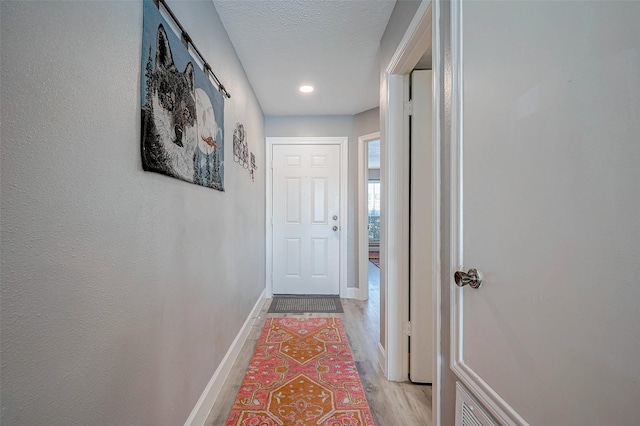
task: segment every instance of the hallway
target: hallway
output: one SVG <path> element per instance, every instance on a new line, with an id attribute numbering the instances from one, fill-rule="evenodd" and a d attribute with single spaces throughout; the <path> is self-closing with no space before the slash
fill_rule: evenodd
<path id="1" fill-rule="evenodd" d="M 376 425 L 383 426 L 414 426 L 431 425 L 431 387 L 415 385 L 408 383 L 389 382 L 384 378 L 377 361 L 377 343 L 379 335 L 380 312 L 379 285 L 379 269 L 369 261 L 369 300 L 341 299 L 345 314 L 304 314 L 303 317 L 320 316 L 336 316 L 342 318 L 357 367 Z M 221 392 L 205 424 L 211 426 L 225 425 L 228 415 L 231 410 L 257 341 L 266 318 L 281 316 L 295 316 L 291 314 L 266 314 L 270 303 L 269 299 L 263 307 L 259 317 L 253 326 L 249 336 L 223 387 Z"/>

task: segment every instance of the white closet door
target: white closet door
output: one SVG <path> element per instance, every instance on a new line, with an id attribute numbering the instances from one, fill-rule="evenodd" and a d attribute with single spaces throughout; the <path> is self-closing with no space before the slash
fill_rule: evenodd
<path id="1" fill-rule="evenodd" d="M 640 414 L 640 63 L 640 2 L 487 2 L 465 1 L 452 3 L 455 34 L 463 42 L 454 48 L 454 63 L 461 73 L 454 75 L 453 87 L 461 96 L 454 96 L 454 124 L 453 157 L 455 202 L 452 254 L 458 270 L 470 276 L 475 268 L 485 276 L 481 288 L 454 288 L 452 338 L 454 345 L 454 372 L 502 423 L 542 425 L 638 425 Z"/>
<path id="2" fill-rule="evenodd" d="M 433 174 L 434 150 L 432 138 L 432 71 L 428 70 L 412 71 L 411 80 L 411 100 L 413 107 L 413 113 L 411 117 L 411 182 L 410 197 L 411 201 L 410 220 L 410 317 L 411 326 L 410 347 L 410 378 L 412 382 L 433 383 L 435 350 L 434 345 L 433 293 L 434 279 L 433 269 L 434 233 L 432 226 L 436 201 L 431 195 L 433 191 Z"/>

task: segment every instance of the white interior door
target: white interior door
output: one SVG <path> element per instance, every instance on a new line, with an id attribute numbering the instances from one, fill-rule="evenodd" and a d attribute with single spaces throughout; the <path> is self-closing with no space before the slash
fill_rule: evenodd
<path id="1" fill-rule="evenodd" d="M 432 194 L 434 186 L 434 148 L 432 138 L 432 71 L 428 70 L 412 71 L 411 78 L 411 101 L 414 109 L 411 118 L 411 166 L 410 213 L 410 320 L 411 324 L 410 343 L 410 378 L 412 382 L 425 383 L 433 383 L 435 351 L 434 347 L 433 286 L 434 267 L 433 263 L 434 243 L 433 227 L 434 208 L 437 204 Z"/>
<path id="2" fill-rule="evenodd" d="M 454 52 L 453 181 L 454 194 L 453 261 L 463 273 L 475 267 L 485 276 L 481 288 L 454 287 L 452 332 L 454 372 L 503 424 L 566 425 L 637 425 L 640 418 L 640 50 L 640 2 L 466 2 L 452 4 Z"/>
<path id="3" fill-rule="evenodd" d="M 274 145 L 272 150 L 273 168 L 272 176 L 273 240 L 273 294 L 313 294 L 336 295 L 340 294 L 340 222 L 344 219 L 340 216 L 340 145 L 301 145 Z"/>

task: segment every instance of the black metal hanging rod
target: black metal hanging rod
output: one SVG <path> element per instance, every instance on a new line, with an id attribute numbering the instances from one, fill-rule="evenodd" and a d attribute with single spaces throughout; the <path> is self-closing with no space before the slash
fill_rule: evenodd
<path id="1" fill-rule="evenodd" d="M 193 42 L 191 38 L 167 4 L 165 0 L 153 0 L 159 10 L 161 3 L 174 22 L 179 28 L 181 32 L 182 43 L 188 48 L 189 44 L 199 57 L 203 64 L 204 72 L 210 74 L 221 93 L 228 98 L 231 98 L 231 96 L 224 86 L 213 72 L 210 66 Z"/>

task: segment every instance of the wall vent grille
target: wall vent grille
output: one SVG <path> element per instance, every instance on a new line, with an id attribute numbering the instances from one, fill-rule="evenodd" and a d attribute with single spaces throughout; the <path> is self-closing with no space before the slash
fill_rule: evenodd
<path id="1" fill-rule="evenodd" d="M 473 412 L 473 408 L 468 405 L 463 400 L 462 405 L 462 426 L 483 426 Z"/>
<path id="2" fill-rule="evenodd" d="M 456 385 L 456 426 L 498 426 L 498 423 L 494 421 L 491 417 L 471 394 L 458 382 Z"/>

